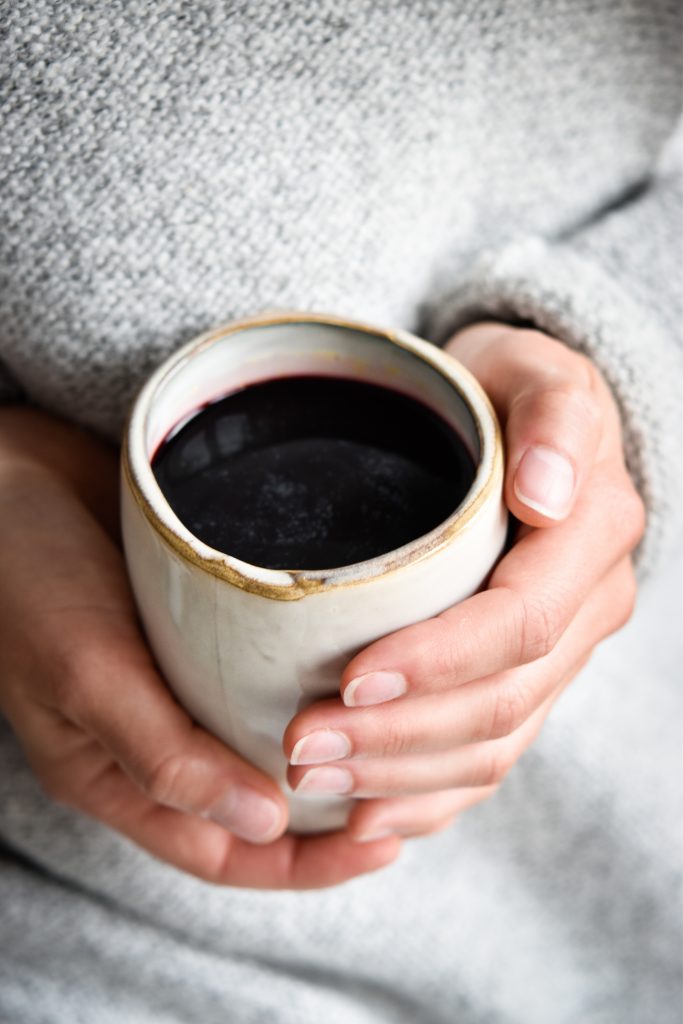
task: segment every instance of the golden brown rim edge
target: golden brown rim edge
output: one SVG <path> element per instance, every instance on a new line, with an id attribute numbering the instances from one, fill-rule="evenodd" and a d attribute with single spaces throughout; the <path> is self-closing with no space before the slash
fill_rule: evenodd
<path id="1" fill-rule="evenodd" d="M 291 582 L 282 585 L 265 582 L 244 574 L 224 560 L 228 556 L 216 551 L 217 558 L 207 558 L 197 553 L 193 547 L 163 522 L 143 493 L 132 467 L 129 452 L 130 418 L 126 427 L 122 448 L 122 469 L 134 500 L 150 524 L 168 545 L 182 558 L 204 571 L 241 589 L 270 599 L 285 600 L 298 600 L 313 593 L 356 585 L 383 577 L 433 554 L 470 523 L 503 475 L 503 449 L 501 429 L 490 401 L 480 384 L 467 368 L 459 364 L 471 380 L 490 413 L 494 429 L 494 450 L 490 473 L 470 502 L 460 508 L 428 541 L 418 546 L 403 554 L 397 551 L 396 558 L 385 561 L 381 571 L 362 578 L 333 579 L 323 576 L 312 577 L 306 574 L 311 570 L 280 570 Z M 284 312 L 280 314 L 269 313 L 236 321 L 200 336 L 193 345 L 192 341 L 186 343 L 193 353 L 201 351 L 229 335 L 251 327 L 301 322 L 321 323 L 361 331 L 392 342 L 414 355 L 410 344 L 403 341 L 402 333 L 325 314 Z M 457 381 L 447 377 L 448 384 L 454 388 L 470 409 L 470 404 Z M 432 369 L 446 377 L 441 368 L 427 359 Z M 475 418 L 481 445 L 484 439 L 479 421 Z"/>

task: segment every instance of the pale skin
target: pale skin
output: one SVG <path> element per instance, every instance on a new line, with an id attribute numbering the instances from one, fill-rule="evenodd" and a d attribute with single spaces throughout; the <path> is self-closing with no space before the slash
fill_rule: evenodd
<path id="1" fill-rule="evenodd" d="M 0 409 L 0 709 L 10 722 L 37 777 L 50 796 L 105 822 L 162 860 L 213 883 L 264 888 L 311 888 L 332 885 L 388 864 L 399 854 L 402 837 L 426 835 L 450 824 L 463 810 L 491 796 L 538 733 L 551 706 L 600 642 L 629 619 L 636 594 L 631 556 L 644 528 L 643 508 L 624 467 L 618 412 L 606 383 L 592 364 L 545 334 L 494 324 L 480 324 L 460 332 L 447 346 L 484 384 L 502 421 L 507 447 L 506 503 L 522 525 L 512 548 L 498 564 L 485 590 L 436 617 L 382 639 L 355 657 L 341 675 L 340 696 L 317 703 L 295 717 L 284 736 L 291 785 L 304 790 L 349 793 L 359 798 L 345 832 L 303 839 L 287 834 L 287 804 L 277 785 L 191 721 L 171 697 L 153 662 L 136 618 L 117 536 L 117 453 L 97 438 L 36 410 L 24 406 Z"/>

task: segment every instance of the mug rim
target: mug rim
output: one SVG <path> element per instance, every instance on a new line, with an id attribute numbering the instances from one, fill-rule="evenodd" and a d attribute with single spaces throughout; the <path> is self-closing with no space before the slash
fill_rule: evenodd
<path id="1" fill-rule="evenodd" d="M 265 313 L 235 320 L 194 337 L 164 360 L 146 381 L 133 402 L 124 433 L 122 448 L 122 475 L 134 500 L 156 533 L 182 558 L 208 573 L 244 590 L 269 598 L 295 600 L 316 592 L 365 583 L 384 576 L 437 553 L 468 527 L 503 477 L 503 447 L 501 429 L 490 400 L 477 380 L 457 359 L 431 343 L 401 329 L 388 329 L 337 316 L 314 312 L 286 311 Z M 364 561 L 329 569 L 268 569 L 244 562 L 201 541 L 182 523 L 166 499 L 153 474 L 145 446 L 145 431 L 148 412 L 159 386 L 196 355 L 233 334 L 253 328 L 296 323 L 327 325 L 369 334 L 398 346 L 430 365 L 455 390 L 466 406 L 476 427 L 480 446 L 480 454 L 473 483 L 463 500 L 446 519 L 430 531 L 389 552 Z"/>

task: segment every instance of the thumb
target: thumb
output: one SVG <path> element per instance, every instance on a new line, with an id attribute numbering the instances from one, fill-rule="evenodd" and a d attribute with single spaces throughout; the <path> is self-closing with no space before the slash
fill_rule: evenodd
<path id="1" fill-rule="evenodd" d="M 284 797 L 276 783 L 214 737 L 195 724 L 173 700 L 154 669 L 129 674 L 125 682 L 118 675 L 116 681 L 119 692 L 118 709 L 98 701 L 84 704 L 86 724 L 146 796 L 156 803 L 215 821 L 239 837 L 255 843 L 270 842 L 284 831 L 287 821 L 287 809 Z M 129 683 L 137 689 L 128 702 L 121 694 Z"/>
<path id="2" fill-rule="evenodd" d="M 211 819 L 243 839 L 257 843 L 269 842 L 284 832 L 287 822 L 287 801 L 275 782 L 209 733 L 200 728 L 174 700 L 155 667 L 132 622 L 114 615 L 105 616 L 96 614 L 89 617 L 87 632 L 82 630 L 78 653 L 58 660 L 59 670 L 52 678 L 46 703 L 103 747 L 151 803 Z M 78 807 L 83 803 L 82 795 L 77 792 L 67 794 Z M 75 790 L 87 782 L 76 780 Z M 66 784 L 74 788 L 73 779 Z"/>
<path id="3" fill-rule="evenodd" d="M 516 518 L 533 527 L 549 526 L 567 518 L 594 463 L 603 433 L 604 418 L 600 400 L 599 374 L 587 360 L 558 341 L 537 331 L 503 327 L 499 324 L 481 324 L 462 332 L 446 348 L 474 373 L 489 395 L 504 426 L 507 464 L 505 486 L 505 503 Z"/>

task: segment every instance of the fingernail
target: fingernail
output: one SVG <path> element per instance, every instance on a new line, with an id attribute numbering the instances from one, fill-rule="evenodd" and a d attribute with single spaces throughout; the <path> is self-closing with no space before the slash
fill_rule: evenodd
<path id="1" fill-rule="evenodd" d="M 266 842 L 276 835 L 281 820 L 281 811 L 278 804 L 254 790 L 240 785 L 234 785 L 209 809 L 206 816 L 241 838 L 251 842 Z"/>
<path id="2" fill-rule="evenodd" d="M 407 691 L 407 683 L 405 678 L 402 674 L 394 672 L 377 671 L 355 678 L 346 688 L 343 695 L 344 704 L 348 707 L 369 706 L 385 702 L 401 696 Z"/>
<path id="3" fill-rule="evenodd" d="M 305 774 L 296 787 L 296 792 L 337 794 L 339 795 L 349 793 L 353 787 L 353 778 L 350 772 L 343 768 L 335 767 L 321 767 L 312 769 Z"/>
<path id="4" fill-rule="evenodd" d="M 353 837 L 353 841 L 361 843 L 368 843 L 381 840 L 382 839 L 397 835 L 397 833 L 391 829 L 387 828 L 385 829 L 381 829 L 374 832 L 364 833 Z"/>
<path id="5" fill-rule="evenodd" d="M 514 492 L 520 502 L 552 519 L 562 519 L 569 513 L 575 486 L 575 477 L 574 470 L 569 460 L 551 448 L 543 446 L 534 446 L 526 451 L 517 469 L 514 480 Z"/>
<path id="6" fill-rule="evenodd" d="M 390 837 L 405 839 L 416 838 L 424 834 L 420 830 L 416 831 L 415 827 L 397 825 L 393 827 L 385 827 L 373 832 L 363 833 L 354 837 L 354 841 L 361 843 L 368 843 Z M 426 831 L 424 835 L 430 834 Z"/>
<path id="7" fill-rule="evenodd" d="M 315 731 L 302 738 L 295 744 L 290 759 L 291 764 L 298 765 L 320 764 L 345 758 L 351 753 L 351 743 L 346 735 L 337 731 L 324 729 Z"/>

